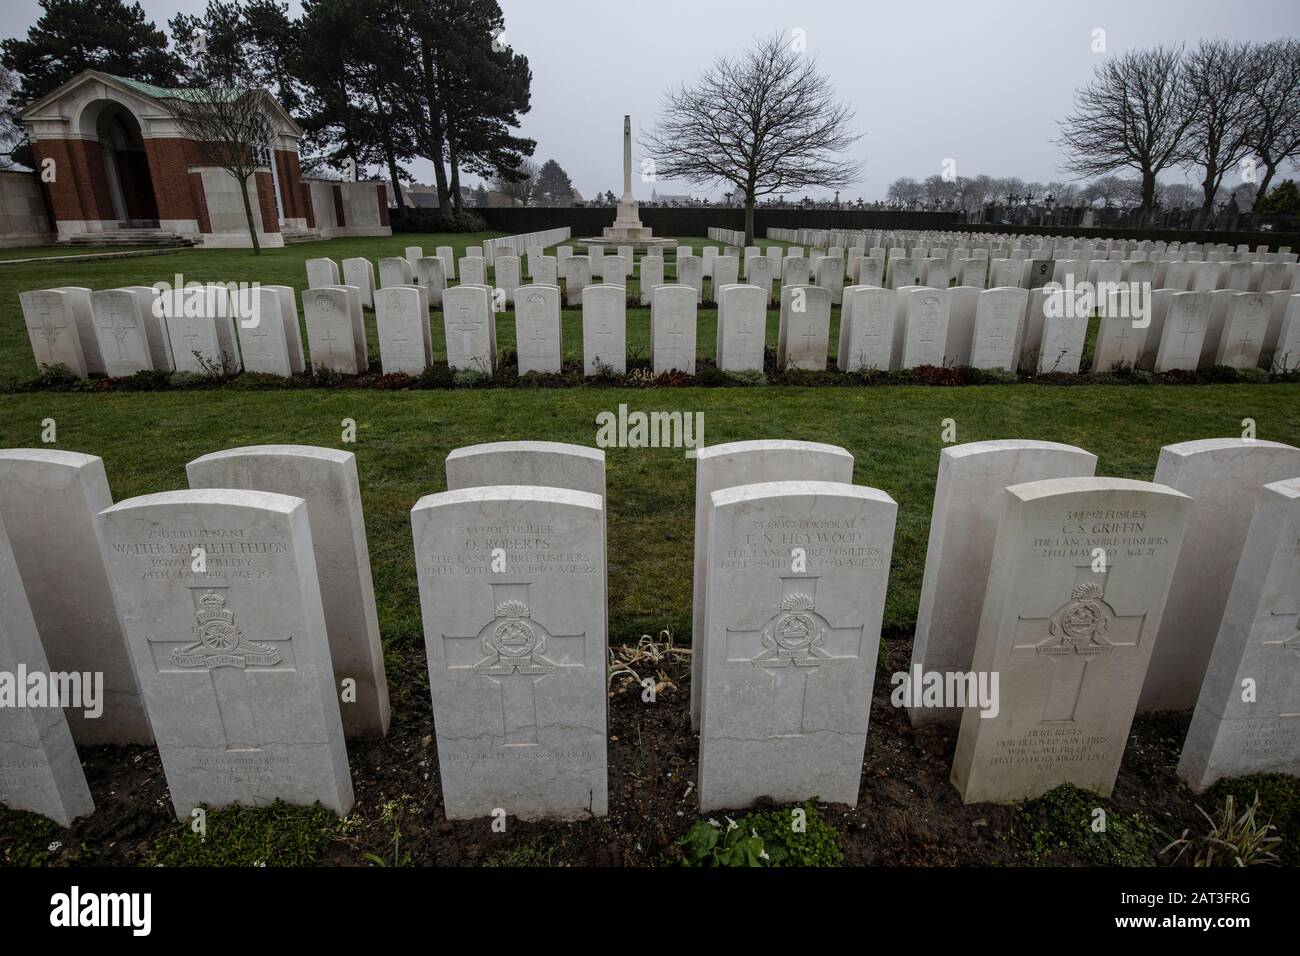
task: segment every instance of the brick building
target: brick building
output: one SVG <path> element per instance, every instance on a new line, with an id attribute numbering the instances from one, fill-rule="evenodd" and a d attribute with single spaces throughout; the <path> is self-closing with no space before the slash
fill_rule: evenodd
<path id="1" fill-rule="evenodd" d="M 89 69 L 27 107 L 18 117 L 33 144 L 36 172 L 58 242 L 173 240 L 178 237 L 206 246 L 231 247 L 252 245 L 236 178 L 207 162 L 202 146 L 181 132 L 174 110 L 185 91 L 167 89 Z M 391 234 L 386 190 L 382 181 L 347 182 L 305 177 L 298 164 L 301 130 L 275 99 L 266 93 L 266 114 L 274 130 L 273 146 L 247 185 L 261 244 L 281 247 L 286 240 Z"/>

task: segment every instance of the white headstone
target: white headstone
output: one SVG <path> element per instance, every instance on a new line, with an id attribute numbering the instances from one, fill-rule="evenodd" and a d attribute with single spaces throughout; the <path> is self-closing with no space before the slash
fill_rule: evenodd
<path id="1" fill-rule="evenodd" d="M 588 285 L 582 295 L 582 317 L 584 364 L 584 376 L 594 376 L 606 369 L 616 374 L 624 374 L 626 370 L 626 290 L 620 286 Z M 642 259 L 643 275 L 645 259 Z"/>
<path id="2" fill-rule="evenodd" d="M 655 288 L 652 299 L 651 326 L 652 365 L 655 376 L 673 370 L 695 375 L 698 288 L 680 285 L 664 285 Z"/>
<path id="3" fill-rule="evenodd" d="M 783 286 L 782 290 L 777 343 L 777 368 L 821 370 L 826 369 L 829 343 L 832 289 L 821 286 Z"/>
<path id="4" fill-rule="evenodd" d="M 67 293 L 57 290 L 36 290 L 20 293 L 19 297 L 25 323 L 38 370 L 48 366 L 62 365 L 78 378 L 86 377 L 88 370 L 75 317 Z"/>
<path id="5" fill-rule="evenodd" d="M 1300 715 L 1300 477 L 1264 485 L 1260 490 L 1249 528 L 1179 762 L 1178 774 L 1196 794 L 1204 791 L 1222 777 L 1237 777 L 1270 772 L 1300 777 L 1300 737 L 1293 726 Z"/>
<path id="6" fill-rule="evenodd" d="M 460 284 L 465 285 L 481 285 L 486 284 L 486 271 L 485 260 L 480 256 L 467 256 L 460 259 L 459 267 Z"/>
<path id="7" fill-rule="evenodd" d="M 405 258 L 381 258 L 379 264 L 380 286 L 385 287 L 416 284 L 412 264 Z"/>
<path id="8" fill-rule="evenodd" d="M 7 707 L 0 708 L 0 805 L 42 815 L 67 828 L 75 818 L 92 814 L 94 806 L 63 711 L 56 707 Z M 50 675 L 51 671 L 3 524 L 0 520 L 0 670 L 17 682 L 19 673 Z M 17 688 L 18 693 L 27 694 L 25 680 Z"/>
<path id="9" fill-rule="evenodd" d="M 662 257 L 656 257 L 646 256 L 641 259 L 639 267 L 639 282 L 640 302 L 642 306 L 648 306 L 651 301 L 653 287 L 665 284 L 664 271 L 664 261 Z"/>
<path id="10" fill-rule="evenodd" d="M 432 365 L 432 342 L 427 301 L 429 285 L 425 284 L 418 287 L 393 287 L 378 291 L 375 300 L 376 326 L 379 342 L 381 368 L 386 373 L 402 373 L 417 377 Z M 441 266 L 441 259 L 425 257 L 421 262 L 434 262 Z"/>
<path id="11" fill-rule="evenodd" d="M 374 308 L 375 275 L 374 266 L 369 259 L 360 257 L 346 258 L 342 263 L 342 270 L 343 274 L 342 283 L 359 289 L 361 300 L 363 307 Z"/>
<path id="12" fill-rule="evenodd" d="M 941 450 L 912 653 L 910 679 L 915 690 L 918 675 L 969 673 L 976 645 L 987 580 L 1000 514 L 990 503 L 1000 501 L 1007 486 L 1053 478 L 1093 476 L 1097 457 L 1075 446 L 1034 440 L 994 440 L 950 446 Z M 956 726 L 962 717 L 960 709 L 919 699 L 914 692 L 908 711 L 914 727 L 933 722 Z M 1026 295 L 1026 289 L 1006 290 Z"/>
<path id="13" fill-rule="evenodd" d="M 330 286 L 336 286 L 340 284 L 340 276 L 338 264 L 329 258 L 316 258 L 307 260 L 306 264 L 308 287 L 312 289 Z"/>
<path id="14" fill-rule="evenodd" d="M 495 316 L 492 310 L 491 291 L 485 286 L 461 285 L 447 288 L 443 294 L 443 316 L 447 362 L 452 370 L 470 370 L 490 375 L 495 368 L 497 350 Z"/>
<path id="15" fill-rule="evenodd" d="M 1162 447 L 1153 479 L 1192 497 L 1192 508 L 1184 545 L 1170 591 L 1169 602 L 1139 703 L 1141 711 L 1186 710 L 1193 707 L 1207 666 L 1261 486 L 1300 475 L 1300 449 L 1270 441 L 1220 438 L 1176 443 Z"/>
<path id="16" fill-rule="evenodd" d="M 282 314 L 283 300 L 278 288 L 262 286 L 255 290 L 257 306 L 248 316 L 241 315 L 236 324 L 245 371 L 288 377 L 294 374 L 291 350 L 286 331 L 287 324 Z M 298 348 L 299 370 L 301 370 L 301 345 L 296 343 Z M 298 330 L 296 310 L 293 317 L 294 330 Z"/>
<path id="17" fill-rule="evenodd" d="M 1027 289 L 1000 287 L 979 292 L 977 303 L 970 361 L 972 368 L 1016 370 L 1018 361 L 1015 349 L 1023 325 L 1029 294 Z"/>
<path id="18" fill-rule="evenodd" d="M 1161 337 L 1154 367 L 1157 372 L 1176 370 L 1195 370 L 1199 362 L 1210 313 L 1210 292 L 1177 292 L 1171 296 L 1168 313 L 1161 330 Z"/>
<path id="19" fill-rule="evenodd" d="M 1117 478 L 1072 477 L 1012 485 L 1004 491 L 971 670 L 1000 676 L 996 710 L 968 706 L 963 712 L 951 779 L 967 803 L 1006 803 L 1037 797 L 1066 782 L 1104 797 L 1111 793 L 1130 729 L 1141 681 L 1151 656 L 1192 501 L 1162 485 Z"/>
<path id="20" fill-rule="evenodd" d="M 533 371 L 558 374 L 562 368 L 563 351 L 560 309 L 560 290 L 553 286 L 528 285 L 519 287 L 516 294 L 515 311 L 516 347 L 518 358 L 518 370 L 520 375 Z"/>
<path id="21" fill-rule="evenodd" d="M 757 286 L 735 284 L 717 287 L 718 317 L 716 344 L 717 366 L 724 371 L 763 371 L 764 366 L 767 305 L 766 293 Z"/>
<path id="22" fill-rule="evenodd" d="M 124 289 L 109 289 L 92 292 L 91 297 L 95 336 L 105 365 L 105 374 L 110 377 L 124 377 L 153 368 L 146 323 L 139 298 L 134 292 Z"/>
<path id="23" fill-rule="evenodd" d="M 703 263 L 701 257 L 683 254 L 679 248 L 676 266 L 676 285 L 681 286 L 689 286 L 695 290 L 697 303 L 703 300 Z M 717 267 L 715 259 L 715 272 Z"/>
<path id="24" fill-rule="evenodd" d="M 583 300 L 582 290 L 592 284 L 592 265 L 590 257 L 574 255 L 568 258 L 564 264 L 565 294 L 565 306 L 572 308 L 580 306 Z"/>
<path id="25" fill-rule="evenodd" d="M 238 489 L 296 496 L 305 500 L 333 669 L 335 694 L 339 697 L 344 731 L 347 737 L 381 738 L 387 731 L 391 713 L 355 457 L 352 453 L 335 449 L 297 445 L 264 445 L 229 449 L 199 457 L 186 466 L 189 485 L 194 489 Z"/>
<path id="26" fill-rule="evenodd" d="M 280 304 L 280 317 L 283 323 L 291 371 L 294 375 L 300 373 L 306 369 L 297 305 L 297 293 L 291 286 L 269 285 L 261 288 L 272 290 L 277 294 Z"/>
<path id="27" fill-rule="evenodd" d="M 947 331 L 951 301 L 949 290 L 920 287 L 900 291 L 897 296 L 897 316 L 899 320 L 896 330 L 895 347 L 897 350 L 901 334 L 900 368 L 907 369 L 923 366 L 943 366 L 947 340 Z"/>
<path id="28" fill-rule="evenodd" d="M 1241 369 L 1258 367 L 1262 350 L 1269 331 L 1270 315 L 1269 301 L 1263 293 L 1235 293 L 1232 298 L 1223 332 L 1216 351 L 1215 364 Z"/>
<path id="29" fill-rule="evenodd" d="M 1089 311 L 1075 308 L 1075 303 L 1065 290 L 1049 291 L 1043 300 L 1041 337 L 1038 353 L 1037 370 L 1039 374 L 1052 373 L 1077 374 L 1080 368 L 1088 329 Z"/>
<path id="30" fill-rule="evenodd" d="M 87 718 L 80 708 L 64 711 L 74 739 L 81 745 L 151 743 L 154 739 L 127 650 L 96 536 L 95 516 L 113 503 L 101 458 L 53 449 L 0 449 L 0 520 L 4 523 L 48 662 L 56 672 L 103 673 L 103 715 Z"/>
<path id="31" fill-rule="evenodd" d="M 331 287 L 303 291 L 303 310 L 307 329 L 310 360 L 313 367 L 355 376 L 366 370 L 358 364 L 353 318 L 348 294 L 343 287 Z"/>
<path id="32" fill-rule="evenodd" d="M 895 326 L 896 294 L 893 290 L 870 286 L 859 285 L 845 288 L 841 315 L 837 356 L 837 366 L 841 371 L 850 372 L 866 369 L 888 371 L 891 367 Z"/>
<path id="33" fill-rule="evenodd" d="M 499 810 L 519 819 L 586 819 L 607 813 L 606 708 L 606 611 L 603 500 L 599 495 L 552 487 L 495 485 L 450 491 L 421 498 L 411 512 L 444 806 L 448 819 L 487 817 Z M 505 547 L 505 571 L 492 571 L 492 551 Z M 554 555 L 569 556 L 565 563 L 548 559 Z"/>
<path id="34" fill-rule="evenodd" d="M 343 816 L 352 808 L 353 796 L 306 503 L 301 498 L 255 491 L 218 489 L 167 492 L 129 499 L 103 511 L 98 518 L 101 542 L 134 666 L 144 694 L 177 819 L 187 820 L 195 806 L 265 805 L 277 800 L 304 806 L 317 802 Z M 178 570 L 158 573 L 159 549 Z M 192 549 L 201 549 L 204 564 L 198 570 Z"/>
<path id="35" fill-rule="evenodd" d="M 885 492 L 843 483 L 801 480 L 737 486 L 712 493 L 710 501 L 705 651 L 706 665 L 699 768 L 700 811 L 748 806 L 765 797 L 782 804 L 814 798 L 854 806 L 857 802 L 897 507 Z M 833 540 L 830 547 L 808 547 L 803 571 L 790 572 L 790 548 L 767 544 L 776 528 L 782 535 Z"/>
<path id="36" fill-rule="evenodd" d="M 419 279 L 419 285 L 426 292 L 428 305 L 434 309 L 442 309 L 442 296 L 448 284 L 445 269 L 445 261 L 439 256 L 433 257 L 423 257 L 418 261 Z"/>

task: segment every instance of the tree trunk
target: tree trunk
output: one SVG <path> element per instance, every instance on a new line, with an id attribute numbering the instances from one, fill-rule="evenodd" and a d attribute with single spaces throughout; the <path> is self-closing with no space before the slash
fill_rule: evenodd
<path id="1" fill-rule="evenodd" d="M 1275 175 L 1278 163 L 1272 164 L 1264 164 L 1264 174 L 1258 184 L 1252 209 L 1260 203 L 1266 195 L 1271 182 Z"/>
<path id="2" fill-rule="evenodd" d="M 241 193 L 254 254 L 259 256 L 261 251 L 251 205 L 248 194 L 248 177 L 241 178 L 235 177 L 241 188 Z"/>
<path id="3" fill-rule="evenodd" d="M 745 196 L 745 246 L 754 246 L 754 218 L 755 196 L 752 190 L 748 190 Z"/>
<path id="4" fill-rule="evenodd" d="M 1208 167 L 1202 183 L 1203 197 L 1202 205 L 1197 214 L 1196 226 L 1201 229 L 1210 230 L 1214 229 L 1213 216 L 1214 199 L 1217 191 L 1217 184 L 1213 167 Z"/>
<path id="5" fill-rule="evenodd" d="M 1149 224 L 1154 207 L 1156 176 L 1152 170 L 1142 169 L 1141 204 L 1139 215 L 1139 226 L 1145 227 Z"/>

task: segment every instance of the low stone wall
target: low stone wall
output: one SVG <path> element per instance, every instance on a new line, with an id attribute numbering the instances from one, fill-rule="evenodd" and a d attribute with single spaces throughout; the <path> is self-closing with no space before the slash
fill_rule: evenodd
<path id="1" fill-rule="evenodd" d="M 0 172 L 0 247 L 14 247 L 52 244 L 57 236 L 50 220 L 37 174 L 29 171 L 7 170 Z"/>

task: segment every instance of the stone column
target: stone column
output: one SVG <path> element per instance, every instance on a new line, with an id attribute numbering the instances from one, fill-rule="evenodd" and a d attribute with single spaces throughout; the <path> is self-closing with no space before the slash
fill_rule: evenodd
<path id="1" fill-rule="evenodd" d="M 634 202 L 631 186 L 631 168 L 632 164 L 631 149 L 630 115 L 624 115 L 624 156 L 623 160 L 624 180 L 624 193 L 622 198 L 623 204 L 630 204 Z"/>

